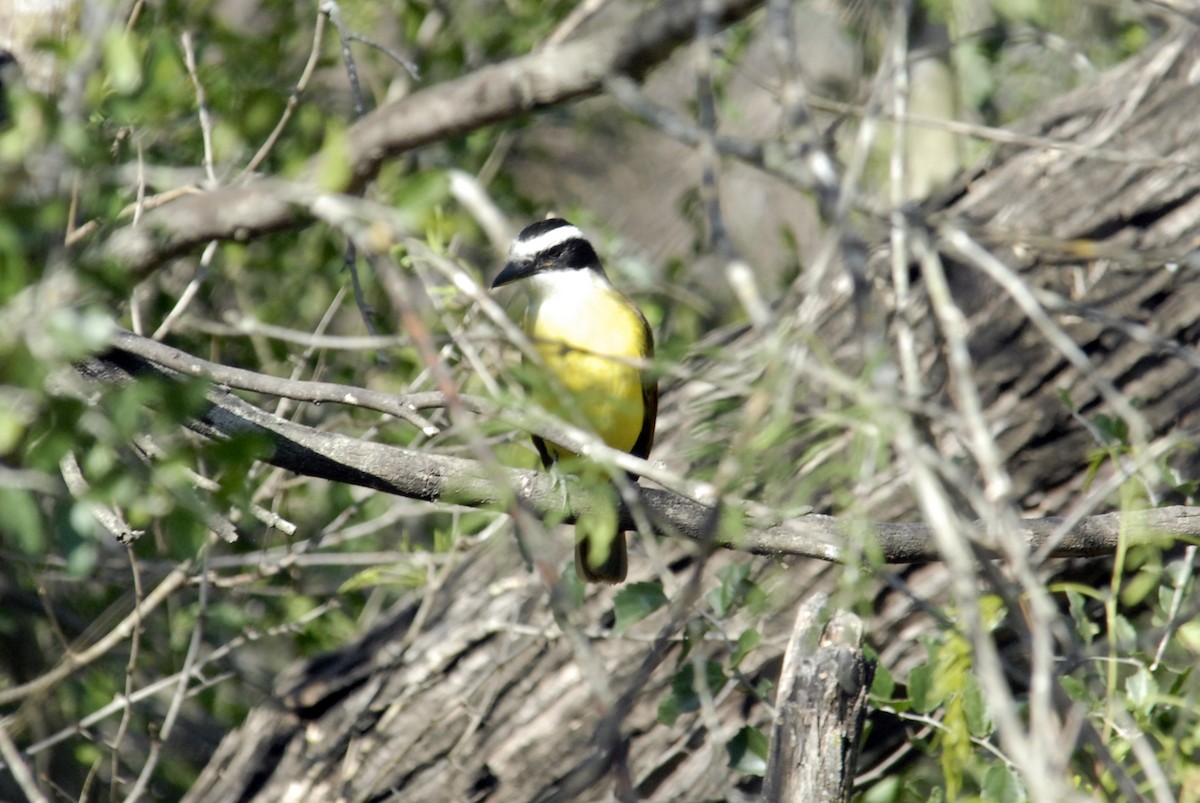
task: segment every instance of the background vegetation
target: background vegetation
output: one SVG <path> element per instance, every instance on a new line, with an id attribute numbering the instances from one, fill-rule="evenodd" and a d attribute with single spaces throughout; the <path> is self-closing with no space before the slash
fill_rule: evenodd
<path id="1" fill-rule="evenodd" d="M 674 54 L 618 66 L 592 90 L 513 99 L 509 113 L 457 126 L 454 113 L 484 98 L 417 95 L 531 52 L 547 58 L 616 30 L 633 39 L 637 15 L 691 4 L 502 1 L 314 4 L 229 2 L 48 5 L 50 21 L 5 33 L 25 76 L 6 68 L 0 169 L 0 798 L 176 799 L 193 790 L 219 744 L 263 705 L 304 709 L 288 679 L 405 615 L 418 623 L 396 642 L 411 647 L 426 614 L 460 635 L 479 621 L 440 619 L 432 600 L 475 560 L 493 574 L 468 593 L 523 600 L 494 632 L 563 653 L 590 713 L 577 727 L 599 733 L 638 660 L 654 661 L 616 733 L 659 740 L 710 765 L 691 782 L 671 774 L 685 759 L 617 755 L 580 799 L 738 797 L 759 791 L 779 669 L 801 583 L 867 620 L 867 648 L 879 661 L 856 793 L 862 800 L 1197 799 L 1195 541 L 1121 529 L 1105 556 L 1061 561 L 1013 541 L 1017 519 L 1188 504 L 1194 491 L 1188 409 L 1149 413 L 1132 380 L 1097 346 L 1066 374 L 996 381 L 974 364 L 1032 339 L 1074 355 L 1023 306 L 1020 326 L 981 345 L 987 294 L 1024 295 L 967 285 L 967 266 L 1058 262 L 1062 284 L 1025 283 L 1087 305 L 1101 271 L 1188 265 L 1186 236 L 1142 258 L 1114 232 L 1035 232 L 1035 259 L 1011 245 L 1028 231 L 969 228 L 977 254 L 932 214 L 969 191 L 959 184 L 929 202 L 966 165 L 1041 145 L 1006 138 L 1031 111 L 1189 26 L 1161 4 L 1048 2 L 772 3 L 745 13 L 702 13 Z M 492 505 L 416 500 L 274 466 L 262 434 L 210 438 L 189 429 L 211 406 L 207 379 L 96 373 L 93 356 L 124 366 L 123 329 L 223 367 L 441 400 L 403 413 L 238 390 L 249 403 L 295 424 L 432 455 L 467 458 L 508 482 L 537 460 L 507 409 L 552 427 L 530 407 L 510 331 L 481 298 L 514 231 L 553 209 L 588 231 L 618 284 L 641 302 L 657 333 L 664 400 L 655 465 L 661 485 L 722 504 L 719 526 L 700 540 L 635 538 L 632 583 L 618 590 L 581 588 L 569 570 L 570 529 L 523 520 L 507 490 Z M 1043 401 L 1045 443 L 1072 426 L 1064 476 L 1047 481 L 1004 447 L 1003 392 Z M 713 538 L 740 545 L 811 512 L 838 516 L 840 565 L 710 549 Z M 1195 330 L 1143 333 L 1141 309 L 1118 309 L 1106 331 L 1187 363 Z M 917 521 L 939 566 L 896 566 L 869 521 Z M 418 146 L 367 151 L 363 132 L 397 107 L 396 127 L 429 125 Z M 499 768 L 519 744 L 489 754 L 495 800 L 533 797 Z M 525 766 L 559 778 L 571 764 L 549 744 Z M 492 713 L 473 727 L 522 735 L 523 718 Z M 52 54 L 43 86 L 31 65 Z M 932 255 L 956 242 L 958 263 Z M 1088 317 L 1063 307 L 1055 321 Z"/>

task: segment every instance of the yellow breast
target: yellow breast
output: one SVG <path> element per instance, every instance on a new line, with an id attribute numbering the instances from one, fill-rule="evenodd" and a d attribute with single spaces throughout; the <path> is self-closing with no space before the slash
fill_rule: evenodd
<path id="1" fill-rule="evenodd" d="M 540 288 L 545 292 L 536 294 L 526 316 L 525 329 L 555 381 L 537 390 L 538 399 L 548 410 L 569 422 L 588 425 L 611 447 L 631 452 L 641 432 L 645 411 L 641 365 L 653 351 L 645 325 L 636 307 L 601 277 L 586 269 L 551 279 L 558 284 Z M 567 451 L 555 446 L 559 454 Z"/>

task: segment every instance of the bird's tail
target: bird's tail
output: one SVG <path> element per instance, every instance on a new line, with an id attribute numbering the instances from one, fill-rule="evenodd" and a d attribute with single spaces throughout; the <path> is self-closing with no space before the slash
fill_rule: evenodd
<path id="1" fill-rule="evenodd" d="M 593 555 L 593 539 L 586 536 L 578 539 L 576 543 L 575 564 L 577 575 L 586 582 L 597 583 L 615 584 L 623 582 L 626 578 L 628 570 L 628 558 L 625 532 L 617 531 L 611 539 L 606 556 Z"/>

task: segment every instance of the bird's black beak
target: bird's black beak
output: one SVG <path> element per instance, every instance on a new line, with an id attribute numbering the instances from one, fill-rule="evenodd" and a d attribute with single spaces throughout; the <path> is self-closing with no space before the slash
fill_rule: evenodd
<path id="1" fill-rule="evenodd" d="M 536 271 L 537 263 L 533 260 L 525 260 L 521 261 L 512 261 L 508 262 L 494 280 L 491 286 L 494 289 L 531 276 Z"/>

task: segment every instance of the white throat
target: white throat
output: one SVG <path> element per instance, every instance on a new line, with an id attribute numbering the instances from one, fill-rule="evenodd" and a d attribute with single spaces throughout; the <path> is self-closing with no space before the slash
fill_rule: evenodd
<path id="1" fill-rule="evenodd" d="M 537 301 L 552 301 L 562 303 L 572 300 L 586 299 L 597 293 L 613 293 L 613 287 L 605 275 L 597 270 L 584 268 L 580 269 L 559 269 L 536 273 L 529 278 L 528 288 L 531 296 Z"/>

